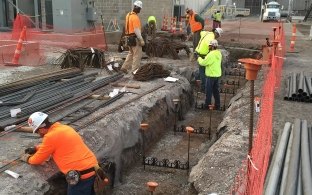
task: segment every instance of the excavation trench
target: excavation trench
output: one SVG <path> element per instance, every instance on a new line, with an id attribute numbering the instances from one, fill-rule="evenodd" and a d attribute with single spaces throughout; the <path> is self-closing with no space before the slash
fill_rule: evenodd
<path id="1" fill-rule="evenodd" d="M 209 149 L 222 135 L 228 131 L 227 125 L 220 126 L 224 121 L 223 116 L 229 116 L 229 111 L 214 111 L 204 110 L 198 107 L 194 107 L 195 101 L 198 101 L 198 105 L 204 102 L 205 97 L 204 94 L 199 94 L 196 100 L 197 88 L 195 84 L 190 84 L 185 78 L 181 77 L 178 83 L 171 84 L 167 84 L 162 88 L 132 103 L 115 113 L 104 118 L 81 131 L 87 143 L 94 151 L 98 151 L 97 155 L 110 161 L 116 163 L 116 170 L 114 184 L 114 189 L 108 189 L 110 194 L 142 194 L 146 193 L 146 188 L 145 183 L 151 180 L 158 181 L 161 185 L 158 190 L 160 193 L 177 194 L 183 193 L 196 194 L 201 190 L 195 185 L 200 182 L 194 179 L 189 183 L 188 173 L 194 174 L 191 169 L 187 170 L 146 165 L 144 169 L 143 163 L 142 140 L 144 135 L 144 141 L 145 155 L 146 159 L 156 158 L 159 161 L 166 159 L 171 163 L 178 162 L 182 164 L 187 162 L 188 156 L 188 136 L 186 132 L 174 132 L 174 126 L 176 120 L 176 125 L 179 130 L 186 126 L 192 126 L 197 130 L 202 129 L 203 133 L 195 133 L 191 135 L 189 157 L 190 168 L 196 166 L 195 172 L 198 169 L 204 169 L 199 162 L 205 158 L 204 156 L 209 154 Z M 246 86 L 244 77 L 237 74 L 230 75 L 228 74 L 222 77 L 223 82 L 236 80 L 241 85 L 226 85 L 229 93 L 225 93 L 221 94 L 221 101 L 223 105 L 228 110 L 232 110 L 233 98 L 237 100 Z M 234 60 L 243 54 L 243 57 L 253 57 L 259 54 L 253 50 L 239 49 L 228 49 L 230 56 L 235 56 L 232 60 L 224 65 L 227 73 L 239 66 Z M 66 183 L 61 174 L 58 174 L 48 180 L 51 187 L 47 194 L 63 194 L 66 190 Z M 175 113 L 175 107 L 172 100 L 177 98 L 180 99 L 180 107 L 179 112 Z M 139 125 L 142 123 L 148 123 L 149 127 L 142 136 Z M 143 83 L 148 89 L 161 81 L 154 81 Z M 189 71 L 180 71 L 185 67 L 181 68 L 176 72 L 181 72 L 177 77 L 184 75 L 190 78 L 189 74 L 182 74 Z M 100 109 L 100 111 L 89 117 L 95 117 L 102 114 Z M 209 126 L 211 127 L 210 138 L 208 132 Z M 230 93 L 234 86 L 235 94 Z M 105 133 L 101 130 L 106 129 Z"/>

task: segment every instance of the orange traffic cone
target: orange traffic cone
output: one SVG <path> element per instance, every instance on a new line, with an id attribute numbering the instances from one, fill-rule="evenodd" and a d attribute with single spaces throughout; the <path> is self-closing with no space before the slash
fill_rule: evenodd
<path id="1" fill-rule="evenodd" d="M 21 52 L 21 51 L 23 44 L 24 39 L 25 41 L 26 35 L 26 26 L 24 26 L 20 34 L 20 35 L 16 48 L 12 61 L 13 62 L 9 65 L 18 66 L 20 65 L 18 64 Z"/>
<path id="2" fill-rule="evenodd" d="M 292 34 L 290 43 L 290 47 L 288 52 L 291 53 L 297 53 L 295 50 L 296 33 L 296 24 L 294 23 L 292 27 Z"/>

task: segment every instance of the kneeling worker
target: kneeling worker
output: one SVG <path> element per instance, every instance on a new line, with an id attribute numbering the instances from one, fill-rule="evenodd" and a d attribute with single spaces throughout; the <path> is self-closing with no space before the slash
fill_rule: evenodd
<path id="1" fill-rule="evenodd" d="M 35 147 L 27 148 L 25 151 L 26 154 L 21 157 L 21 160 L 32 165 L 39 165 L 46 161 L 51 156 L 61 172 L 65 174 L 68 183 L 67 194 L 70 195 L 93 195 L 99 189 L 94 189 L 94 184 L 98 182 L 98 175 L 100 170 L 96 156 L 94 154 L 83 141 L 80 135 L 72 128 L 70 126 L 64 125 L 58 122 L 52 124 L 49 120 L 47 114 L 40 112 L 35 112 L 28 118 L 28 125 L 33 129 L 33 133 L 38 133 L 43 139 L 41 144 Z"/>
<path id="2" fill-rule="evenodd" d="M 156 31 L 157 27 L 156 24 L 156 20 L 155 16 L 149 16 L 148 19 L 147 23 L 145 27 L 147 31 L 147 34 L 153 36 L 155 36 Z"/>
<path id="3" fill-rule="evenodd" d="M 222 55 L 221 53 L 218 49 L 217 51 L 218 43 L 216 39 L 210 41 L 209 46 L 209 50 L 210 52 L 206 55 L 204 59 L 199 56 L 198 61 L 200 65 L 205 67 L 206 83 L 206 93 L 205 108 L 208 108 L 209 105 L 211 105 L 211 101 L 212 95 L 214 96 L 215 106 L 215 110 L 220 110 L 220 104 L 219 83 L 219 78 L 221 77 L 222 73 L 221 67 L 222 59 Z"/>

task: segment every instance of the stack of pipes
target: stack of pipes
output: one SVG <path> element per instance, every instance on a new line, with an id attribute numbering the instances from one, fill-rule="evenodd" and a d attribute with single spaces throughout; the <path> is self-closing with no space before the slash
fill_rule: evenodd
<path id="1" fill-rule="evenodd" d="M 286 195 L 301 194 L 308 195 L 312 194 L 312 168 L 311 170 L 312 162 L 312 126 L 309 127 L 306 120 L 295 119 L 294 124 L 286 122 L 283 130 L 280 134 L 278 140 L 267 176 L 266 180 L 265 195 Z"/>
<path id="2" fill-rule="evenodd" d="M 292 72 L 288 77 L 286 84 L 286 88 L 284 98 L 284 100 L 294 101 L 307 102 L 312 102 L 312 84 L 311 77 L 306 75 L 303 72 L 297 73 Z"/>

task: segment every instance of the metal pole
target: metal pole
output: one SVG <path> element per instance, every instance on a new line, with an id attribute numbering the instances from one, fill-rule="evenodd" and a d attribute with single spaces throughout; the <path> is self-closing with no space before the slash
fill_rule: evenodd
<path id="1" fill-rule="evenodd" d="M 211 123 L 212 111 L 213 107 L 212 109 L 209 105 L 210 114 L 210 118 L 209 127 L 208 138 L 210 141 L 211 137 Z"/>
<path id="2" fill-rule="evenodd" d="M 141 129 L 142 139 L 142 149 L 143 161 L 144 171 L 145 169 L 145 148 L 144 135 L 144 131 L 141 127 L 140 131 Z"/>
<path id="3" fill-rule="evenodd" d="M 240 18 L 239 27 L 239 31 L 238 42 L 240 42 L 240 35 L 241 21 L 241 16 Z"/>
<path id="4" fill-rule="evenodd" d="M 190 167 L 189 152 L 190 154 L 190 141 L 191 133 L 188 133 L 188 150 L 187 157 L 188 161 L 187 159 L 188 165 L 187 174 L 188 174 Z"/>
<path id="5" fill-rule="evenodd" d="M 254 109 L 253 111 L 254 107 L 254 80 L 250 80 L 250 114 L 249 131 L 249 150 L 248 148 L 249 154 L 251 153 L 253 137 L 253 119 Z"/>

